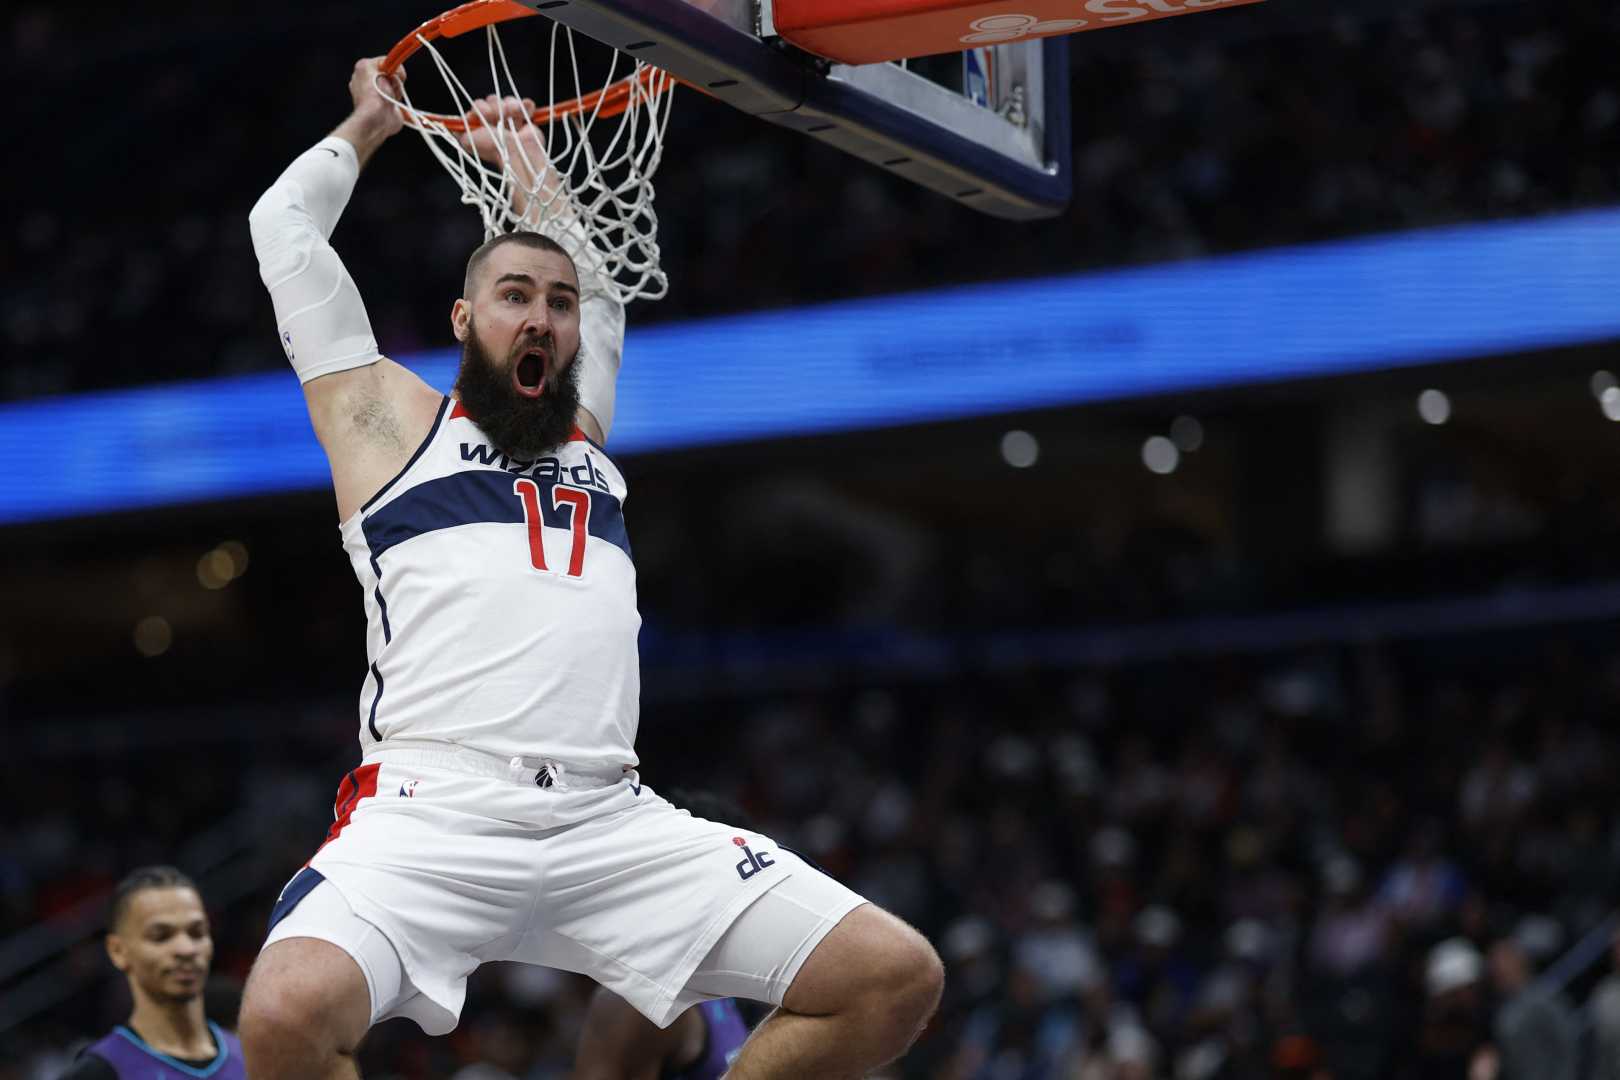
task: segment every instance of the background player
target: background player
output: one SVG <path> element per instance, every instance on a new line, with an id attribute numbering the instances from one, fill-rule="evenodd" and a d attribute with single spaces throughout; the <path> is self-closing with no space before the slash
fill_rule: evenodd
<path id="1" fill-rule="evenodd" d="M 453 400 L 379 354 L 360 295 L 329 242 L 363 163 L 403 125 L 378 89 L 377 60 L 359 61 L 349 84 L 355 111 L 327 138 L 295 159 L 249 215 L 262 277 L 274 300 L 282 343 L 303 384 L 313 425 L 331 465 L 344 541 L 365 594 L 371 662 L 360 711 L 364 763 L 344 781 L 328 841 L 284 890 L 244 997 L 240 1030 L 254 1080 L 355 1076 L 354 1050 L 372 1023 L 401 1014 L 436 1035 L 456 1026 L 469 973 L 486 960 L 512 959 L 587 973 L 662 1025 L 701 1000 L 743 995 L 781 1006 L 746 1044 L 731 1073 L 740 1077 L 855 1077 L 904 1051 L 938 1003 L 943 974 L 935 952 L 916 932 L 757 834 L 681 814 L 640 784 L 633 745 L 640 710 L 635 578 L 621 516 L 626 484 L 599 444 L 610 428 L 622 315 L 613 304 L 590 311 L 592 266 L 577 266 L 558 243 L 531 233 L 496 239 L 474 251 L 450 321 L 464 354 Z M 488 106 L 508 118 L 525 107 L 511 99 Z M 528 123 L 520 134 L 537 158 L 543 149 Z"/>
<path id="2" fill-rule="evenodd" d="M 112 964 L 126 976 L 133 1003 L 129 1019 L 86 1049 L 61 1080 L 197 1080 L 240 1080 L 244 1077 L 242 1052 L 236 1038 L 205 1017 L 203 996 L 213 954 L 209 920 L 196 888 L 183 873 L 171 866 L 148 866 L 132 871 L 116 887 L 112 895 L 106 949 Z"/>
<path id="3" fill-rule="evenodd" d="M 720 1080 L 748 1037 L 749 1027 L 735 1000 L 728 998 L 702 1002 L 681 1014 L 668 1028 L 660 1029 L 617 995 L 605 989 L 598 989 L 592 999 L 577 1047 L 574 1080 Z"/>

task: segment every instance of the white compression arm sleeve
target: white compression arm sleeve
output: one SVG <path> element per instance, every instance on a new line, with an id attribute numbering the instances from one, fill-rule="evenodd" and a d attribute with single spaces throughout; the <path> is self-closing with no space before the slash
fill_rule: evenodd
<path id="1" fill-rule="evenodd" d="M 605 271 L 603 259 L 573 212 L 567 210 L 541 228 L 571 253 L 581 288 L 580 309 L 581 346 L 578 363 L 580 404 L 597 419 L 605 440 L 611 431 L 616 405 L 616 384 L 621 365 L 625 330 L 625 309 L 604 286 L 603 275 Z"/>
<path id="2" fill-rule="evenodd" d="M 581 303 L 581 343 L 579 383 L 580 403 L 600 423 L 604 440 L 611 430 L 616 402 L 616 383 L 621 364 L 625 327 L 624 307 L 600 291 L 585 290 Z"/>
<path id="3" fill-rule="evenodd" d="M 302 384 L 321 376 L 370 364 L 381 358 L 359 291 L 328 240 L 349 199 L 360 170 L 354 146 L 342 138 L 331 135 L 297 157 L 254 206 L 248 219 L 262 279 L 272 297 L 282 346 Z"/>

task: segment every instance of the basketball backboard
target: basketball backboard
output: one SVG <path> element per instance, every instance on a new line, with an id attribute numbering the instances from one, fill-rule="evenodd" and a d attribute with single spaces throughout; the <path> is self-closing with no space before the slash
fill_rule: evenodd
<path id="1" fill-rule="evenodd" d="M 773 34 L 767 3 L 761 11 L 752 0 L 521 0 L 543 16 L 665 70 L 738 109 L 805 134 L 987 214 L 1010 219 L 1035 219 L 1056 215 L 1067 205 L 1071 192 L 1067 41 L 1057 38 L 987 45 L 965 60 L 979 76 L 967 79 L 966 93 L 896 63 L 845 65 L 821 60 L 788 46 Z"/>

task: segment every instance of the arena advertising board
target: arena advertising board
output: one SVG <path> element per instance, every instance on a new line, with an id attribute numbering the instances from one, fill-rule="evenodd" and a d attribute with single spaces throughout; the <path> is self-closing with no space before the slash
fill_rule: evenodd
<path id="1" fill-rule="evenodd" d="M 617 455 L 920 423 L 1221 387 L 1346 374 L 1620 339 L 1620 305 L 1614 304 L 1614 282 L 1620 279 L 1620 210 L 1602 210 L 1510 223 L 1461 226 L 1138 269 L 971 286 L 684 322 L 630 327 L 610 448 Z M 291 370 L 20 402 L 0 407 L 0 522 L 20 522 L 325 487 L 331 478 Z M 398 357 L 435 387 L 450 388 L 459 356 L 447 349 Z"/>

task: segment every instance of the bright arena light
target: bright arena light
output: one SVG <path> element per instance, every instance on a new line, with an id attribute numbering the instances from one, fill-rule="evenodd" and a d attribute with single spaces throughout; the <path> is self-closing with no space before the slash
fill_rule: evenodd
<path id="1" fill-rule="evenodd" d="M 218 549 L 228 557 L 232 566 L 232 577 L 239 577 L 246 572 L 249 564 L 249 553 L 247 547 L 242 542 L 235 540 L 227 540 L 220 544 Z"/>
<path id="2" fill-rule="evenodd" d="M 1184 415 L 1176 417 L 1171 423 L 1169 431 L 1170 437 L 1180 451 L 1184 453 L 1192 453 L 1197 451 L 1203 446 L 1205 435 L 1203 425 L 1196 418 Z"/>
<path id="3" fill-rule="evenodd" d="M 1452 410 L 1449 398 L 1444 392 L 1436 389 L 1426 389 L 1419 395 L 1417 403 L 1418 412 L 1423 421 L 1432 425 L 1443 425 L 1450 419 Z"/>
<path id="4" fill-rule="evenodd" d="M 217 590 L 227 586 L 234 576 L 234 564 L 229 555 L 218 547 L 204 554 L 197 563 L 196 572 L 199 583 L 204 589 Z"/>
<path id="5" fill-rule="evenodd" d="M 1001 440 L 1000 448 L 1003 459 L 1009 465 L 1015 468 L 1029 468 L 1037 462 L 1039 455 L 1039 445 L 1035 437 L 1029 432 L 1015 429 L 1005 433 Z"/>
<path id="6" fill-rule="evenodd" d="M 199 559 L 196 569 L 197 579 L 204 589 L 215 590 L 223 588 L 246 571 L 249 559 L 247 548 L 239 541 L 232 540 L 224 542 L 207 552 Z"/>
<path id="7" fill-rule="evenodd" d="M 1151 471 L 1159 475 L 1167 475 L 1174 472 L 1179 464 L 1181 453 L 1174 442 L 1165 436 L 1156 435 L 1149 438 L 1144 442 L 1141 453 L 1143 463 Z"/>
<path id="8" fill-rule="evenodd" d="M 135 626 L 133 632 L 133 642 L 136 649 L 141 655 L 150 658 L 161 655 L 169 649 L 173 640 L 172 628 L 166 619 L 158 615 L 152 615 L 141 619 Z"/>
<path id="9" fill-rule="evenodd" d="M 1600 395 L 1600 405 L 1604 414 L 1609 420 L 1620 422 L 1620 387 L 1609 387 Z"/>

